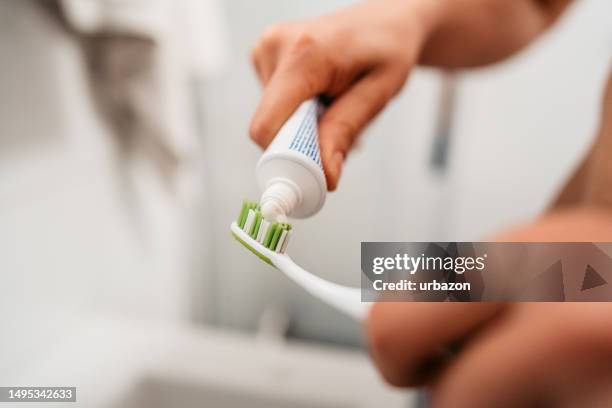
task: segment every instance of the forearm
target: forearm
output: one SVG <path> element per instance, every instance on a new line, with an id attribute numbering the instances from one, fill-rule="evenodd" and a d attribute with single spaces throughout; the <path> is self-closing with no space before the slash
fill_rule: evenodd
<path id="1" fill-rule="evenodd" d="M 527 45 L 553 24 L 571 2 L 571 0 L 420 0 L 426 5 L 422 8 L 425 24 L 419 64 L 453 68 L 480 66 L 496 62 L 508 57 Z M 416 0 L 396 0 L 408 5 Z M 405 11 L 415 8 L 406 6 Z"/>

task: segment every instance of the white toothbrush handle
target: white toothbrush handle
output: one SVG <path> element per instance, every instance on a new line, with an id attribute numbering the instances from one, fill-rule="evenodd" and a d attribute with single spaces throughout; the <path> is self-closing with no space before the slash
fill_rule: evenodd
<path id="1" fill-rule="evenodd" d="M 287 255 L 275 256 L 272 260 L 275 266 L 308 292 L 331 306 L 347 314 L 357 320 L 361 321 L 366 318 L 371 306 L 371 302 L 361 302 L 361 288 L 349 287 L 333 283 L 319 277 L 305 270 L 299 266 Z"/>

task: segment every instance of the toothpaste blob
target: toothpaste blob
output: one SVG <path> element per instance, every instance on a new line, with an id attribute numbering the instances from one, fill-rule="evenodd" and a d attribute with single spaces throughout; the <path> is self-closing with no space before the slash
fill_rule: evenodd
<path id="1" fill-rule="evenodd" d="M 280 129 L 275 138 L 263 154 L 256 166 L 256 177 L 261 190 L 263 191 L 260 202 L 262 215 L 268 221 L 286 222 L 286 217 L 304 218 L 314 215 L 321 209 L 325 201 L 327 187 L 322 165 L 318 140 L 318 120 L 323 111 L 323 106 L 316 98 L 304 102 Z"/>

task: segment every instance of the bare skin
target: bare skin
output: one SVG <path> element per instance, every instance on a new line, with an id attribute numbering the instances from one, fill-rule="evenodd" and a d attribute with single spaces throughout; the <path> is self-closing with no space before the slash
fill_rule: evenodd
<path id="1" fill-rule="evenodd" d="M 252 139 L 262 147 L 266 147 L 286 120 L 304 100 L 323 94 L 334 101 L 320 122 L 320 147 L 329 190 L 334 190 L 340 177 L 343 161 L 357 137 L 367 125 L 401 89 L 415 65 L 422 64 L 453 68 L 479 66 L 499 61 L 525 46 L 551 25 L 570 1 L 568 0 L 370 0 L 328 15 L 312 19 L 281 24 L 267 28 L 253 49 L 252 62 L 265 89 L 252 121 L 250 132 Z"/>
<path id="2" fill-rule="evenodd" d="M 358 135 L 402 87 L 414 66 L 420 64 L 451 68 L 479 66 L 501 61 L 529 44 L 556 21 L 571 0 L 375 0 L 361 3 L 328 16 L 278 25 L 267 30 L 254 48 L 252 59 L 264 88 L 262 99 L 252 121 L 251 137 L 263 147 L 267 146 L 281 125 L 302 101 L 321 93 L 333 101 L 320 124 L 320 141 L 329 190 L 336 188 L 345 158 Z M 587 407 L 612 406 L 610 383 L 612 379 L 612 306 L 607 304 L 539 303 L 378 303 L 373 309 L 365 327 L 372 356 L 383 377 L 395 386 L 427 385 L 431 391 L 434 405 L 442 407 L 528 407 L 532 406 Z M 530 223 L 512 228 L 490 239 L 500 241 L 612 241 L 612 77 L 605 94 L 601 128 L 592 149 L 545 214 Z M 451 359 L 439 353 L 449 345 L 459 352 Z"/>
<path id="3" fill-rule="evenodd" d="M 612 396 L 610 385 L 612 381 L 612 305 L 605 303 L 383 303 L 373 307 L 366 329 L 371 356 L 385 379 L 397 387 L 427 386 L 431 393 L 434 406 L 459 408 L 500 407 L 595 407 L 611 406 Z M 554 212 L 531 224 L 519 227 L 491 239 L 499 241 L 612 241 L 612 211 L 586 207 Z M 440 356 L 439 349 L 458 345 L 458 353 L 455 357 Z"/>

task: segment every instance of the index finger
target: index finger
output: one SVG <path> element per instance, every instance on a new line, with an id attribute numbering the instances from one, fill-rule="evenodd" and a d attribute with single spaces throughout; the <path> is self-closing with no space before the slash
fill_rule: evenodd
<path id="1" fill-rule="evenodd" d="M 288 52 L 287 56 L 281 59 L 277 68 L 270 79 L 265 89 L 251 124 L 250 133 L 252 139 L 262 147 L 266 147 L 289 117 L 298 107 L 304 101 L 325 92 L 330 85 L 332 74 L 332 67 L 330 63 L 317 47 L 314 40 L 310 37 L 302 37 Z"/>

